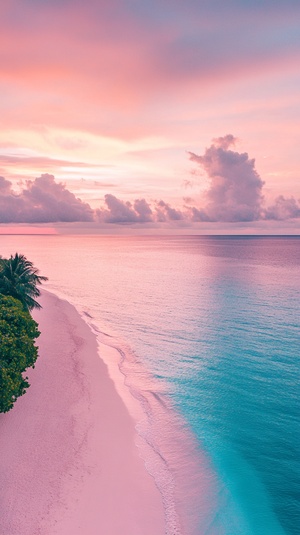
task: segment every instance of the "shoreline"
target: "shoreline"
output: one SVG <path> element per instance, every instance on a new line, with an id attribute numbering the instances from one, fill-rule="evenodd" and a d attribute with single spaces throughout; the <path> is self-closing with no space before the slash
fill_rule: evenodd
<path id="1" fill-rule="evenodd" d="M 99 355 L 96 337 L 85 321 L 71 304 L 48 292 L 44 292 L 41 298 L 42 310 L 34 312 L 34 318 L 39 324 L 41 334 L 37 341 L 39 354 L 35 369 L 27 371 L 31 387 L 15 404 L 14 408 L 8 413 L 0 415 L 0 466 L 2 483 L 0 493 L 0 532 L 9 535 L 83 535 L 97 535 L 101 534 L 118 535 L 165 535 L 165 523 L 162 499 L 154 480 L 148 472 L 135 444 L 135 422 L 117 391 L 105 364 Z"/>

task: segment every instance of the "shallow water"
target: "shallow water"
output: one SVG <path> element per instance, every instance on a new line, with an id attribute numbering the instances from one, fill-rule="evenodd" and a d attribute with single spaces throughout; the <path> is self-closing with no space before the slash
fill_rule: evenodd
<path id="1" fill-rule="evenodd" d="M 90 320 L 100 331 L 112 335 L 111 342 L 118 346 L 123 356 L 120 365 L 132 394 L 140 400 L 146 417 L 139 425 L 140 445 L 149 471 L 156 477 L 167 510 L 168 534 L 205 535 L 298 535 L 300 522 L 300 465 L 299 386 L 300 279 L 299 274 L 300 238 L 200 237 L 37 236 L 0 236 L 0 254 L 6 256 L 17 251 L 23 253 L 50 278 L 47 288 L 62 295 L 91 316 Z"/>

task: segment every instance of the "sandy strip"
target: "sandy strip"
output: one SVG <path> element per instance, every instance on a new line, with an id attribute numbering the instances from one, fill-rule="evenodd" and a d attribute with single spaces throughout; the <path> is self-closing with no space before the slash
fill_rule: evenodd
<path id="1" fill-rule="evenodd" d="M 161 535 L 165 533 L 162 500 L 153 480 L 146 470 L 134 442 L 135 434 L 134 423 L 108 375 L 106 366 L 98 356 L 96 338 L 74 308 L 70 304 L 48 293 L 41 298 L 42 311 L 33 313 L 42 333 L 38 340 L 40 356 L 35 368 L 28 373 L 31 385 L 27 393 L 17 401 L 13 410 L 6 414 L 0 414 L 0 535 Z"/>

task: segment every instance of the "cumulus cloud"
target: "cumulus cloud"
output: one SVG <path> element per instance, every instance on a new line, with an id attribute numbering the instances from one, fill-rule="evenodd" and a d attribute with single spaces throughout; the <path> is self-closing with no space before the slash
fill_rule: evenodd
<path id="1" fill-rule="evenodd" d="M 133 208 L 131 202 L 125 202 L 119 199 L 115 196 L 111 194 L 107 194 L 105 197 L 105 201 L 107 209 L 98 210 L 98 219 L 110 223 L 130 223 L 137 222 L 138 218 L 137 214 Z"/>
<path id="2" fill-rule="evenodd" d="M 109 223 L 143 223 L 152 221 L 152 211 L 150 206 L 145 199 L 136 199 L 133 204 L 128 201 L 126 202 L 111 194 L 107 194 L 105 197 L 106 208 L 98 209 L 96 212 L 96 216 L 99 221 L 103 221 Z"/>
<path id="3" fill-rule="evenodd" d="M 100 222 L 116 224 L 125 224 L 170 221 L 175 221 L 183 218 L 183 214 L 162 200 L 155 203 L 153 209 L 145 199 L 137 199 L 132 203 L 128 201 L 124 201 L 111 194 L 104 195 L 105 206 L 96 210 L 92 209 L 89 204 L 78 198 L 61 183 L 55 181 L 54 175 L 44 174 L 32 181 L 27 181 L 21 184 L 23 188 L 19 194 L 12 189 L 12 183 L 0 176 L 0 223 L 37 223 L 60 222 Z"/>
<path id="4" fill-rule="evenodd" d="M 184 217 L 181 211 L 177 210 L 173 208 L 167 203 L 162 200 L 160 200 L 156 205 L 156 217 L 157 221 L 161 222 L 170 221 L 175 221 L 182 220 Z"/>
<path id="5" fill-rule="evenodd" d="M 121 199 L 110 193 L 104 196 L 104 205 L 96 210 L 69 191 L 64 184 L 57 182 L 52 174 L 44 174 L 34 180 L 20 183 L 21 192 L 13 191 L 12 183 L 0 176 L 0 223 L 38 223 L 61 222 L 94 222 L 112 224 L 161 224 L 168 223 L 175 227 L 193 223 L 217 222 L 230 223 L 238 222 L 243 223 L 266 220 L 280 221 L 300 218 L 300 202 L 293 197 L 286 198 L 282 194 L 269 206 L 265 206 L 263 192 L 264 183 L 255 168 L 255 160 L 249 158 L 248 153 L 240 153 L 232 149 L 237 140 L 232 134 L 226 136 L 213 139 L 211 146 L 201 155 L 190 152 L 190 159 L 197 164 L 208 176 L 209 186 L 201 202 L 197 203 L 190 197 L 183 197 L 183 208 L 174 207 L 164 200 L 153 200 L 151 204 L 145 198 L 137 198 L 131 202 Z"/>
<path id="6" fill-rule="evenodd" d="M 226 150 L 231 146 L 233 145 L 234 146 L 237 140 L 237 138 L 231 134 L 227 134 L 227 135 L 216 138 L 213 138 L 212 142 L 215 147 L 218 147 L 223 149 Z"/>
<path id="7" fill-rule="evenodd" d="M 96 211 L 98 221 L 102 221 L 108 223 L 119 223 L 117 224 L 127 223 L 170 222 L 184 219 L 184 215 L 181 211 L 174 208 L 169 204 L 162 200 L 155 202 L 153 207 L 144 199 L 137 199 L 132 203 L 128 201 L 126 202 L 111 194 L 107 194 L 105 197 L 105 201 L 106 207 Z"/>
<path id="8" fill-rule="evenodd" d="M 32 181 L 26 181 L 26 188 L 19 193 L 13 191 L 11 183 L 2 177 L 0 179 L 0 223 L 13 223 L 25 222 L 30 223 L 45 222 L 52 222 L 93 221 L 93 212 L 90 206 L 79 199 L 62 184 L 56 182 L 53 176 L 48 174 L 44 174 Z"/>
<path id="9" fill-rule="evenodd" d="M 153 220 L 153 214 L 152 210 L 150 206 L 145 199 L 136 199 L 134 203 L 134 208 L 139 217 L 140 222 L 148 222 Z"/>
<path id="10" fill-rule="evenodd" d="M 296 218 L 300 218 L 300 205 L 294 197 L 286 198 L 280 194 L 275 200 L 274 204 L 268 207 L 265 211 L 265 219 L 272 220 L 284 220 Z"/>
<path id="11" fill-rule="evenodd" d="M 0 194 L 3 195 L 7 194 L 10 192 L 11 188 L 11 182 L 5 179 L 4 177 L 0 176 Z"/>
<path id="12" fill-rule="evenodd" d="M 211 220 L 210 219 L 205 211 L 205 210 L 197 208 L 198 207 L 193 206 L 192 207 L 188 207 L 188 218 L 193 222 L 208 222 Z"/>
<path id="13" fill-rule="evenodd" d="M 223 137 L 214 139 L 211 146 L 205 150 L 204 154 L 200 156 L 190 152 L 190 159 L 200 165 L 205 171 L 210 181 L 209 188 L 206 193 L 206 201 L 205 212 L 209 220 L 214 221 L 253 221 L 259 219 L 261 215 L 263 198 L 262 194 L 263 182 L 255 169 L 255 159 L 249 159 L 248 153 L 241 153 L 231 150 L 230 147 L 235 144 L 236 138 L 230 134 Z"/>

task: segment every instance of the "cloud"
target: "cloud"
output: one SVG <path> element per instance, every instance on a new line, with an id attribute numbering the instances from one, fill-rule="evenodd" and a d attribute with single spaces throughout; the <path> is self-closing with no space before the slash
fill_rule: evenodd
<path id="1" fill-rule="evenodd" d="M 144 223 L 153 221 L 153 213 L 151 208 L 145 199 L 136 199 L 133 204 L 128 201 L 126 202 L 111 194 L 107 194 L 105 197 L 106 208 L 96 210 L 96 218 L 100 221 L 108 223 L 124 224 L 125 223 Z"/>
<path id="2" fill-rule="evenodd" d="M 205 211 L 209 220 L 214 221 L 252 221 L 260 219 L 261 215 L 263 198 L 262 194 L 263 182 L 255 169 L 255 160 L 249 158 L 247 153 L 239 153 L 229 149 L 238 140 L 230 134 L 223 137 L 214 139 L 211 146 L 200 156 L 190 152 L 190 159 L 200 165 L 205 171 L 210 181 L 209 188 L 206 193 L 206 202 Z"/>
<path id="3" fill-rule="evenodd" d="M 265 219 L 272 220 L 284 220 L 296 218 L 300 218 L 300 205 L 294 197 L 286 198 L 282 195 L 276 198 L 274 204 L 268 207 L 265 211 Z"/>
<path id="4" fill-rule="evenodd" d="M 234 146 L 237 140 L 238 139 L 231 134 L 228 134 L 222 137 L 214 138 L 213 138 L 212 142 L 215 147 L 218 147 L 223 149 L 226 150 L 232 145 Z"/>
<path id="5" fill-rule="evenodd" d="M 138 221 L 138 215 L 132 207 L 131 202 L 125 202 L 119 199 L 111 194 L 105 195 L 105 201 L 107 209 L 97 211 L 100 221 L 102 218 L 105 222 L 112 223 L 132 223 Z"/>
<path id="6" fill-rule="evenodd" d="M 48 174 L 44 174 L 32 181 L 27 181 L 25 189 L 19 194 L 13 191 L 11 183 L 2 177 L 0 177 L 0 223 L 23 222 L 31 223 L 44 222 L 52 222 L 93 221 L 93 212 L 90 206 L 79 199 L 62 184 L 55 182 L 54 176 Z"/>
<path id="7" fill-rule="evenodd" d="M 5 179 L 4 177 L 0 176 L 0 195 L 2 195 L 9 194 L 9 193 L 11 189 L 11 182 Z"/>
<path id="8" fill-rule="evenodd" d="M 135 223 L 158 223 L 182 221 L 187 218 L 184 216 L 188 214 L 174 208 L 169 204 L 162 200 L 158 201 L 154 201 L 152 206 L 144 199 L 137 199 L 132 203 L 128 201 L 126 202 L 111 194 L 107 194 L 105 197 L 105 201 L 106 207 L 96 210 L 96 220 L 107 223 L 124 224 Z"/>
<path id="9" fill-rule="evenodd" d="M 0 79 L 3 83 L 1 119 L 9 125 L 48 124 L 64 126 L 74 126 L 99 132 L 127 132 L 134 109 L 138 112 L 149 102 L 155 102 L 157 98 L 177 99 L 181 103 L 184 87 L 187 95 L 191 93 L 191 86 L 195 84 L 198 98 L 205 85 L 214 88 L 223 80 L 234 81 L 246 72 L 256 76 L 270 68 L 276 70 L 299 55 L 299 39 L 297 23 L 300 8 L 297 0 L 287 0 L 281 3 L 270 0 L 266 2 L 214 1 L 160 2 L 134 2 L 127 0 L 108 2 L 93 0 L 86 2 L 74 0 L 49 1 L 23 0 L 22 5 L 16 0 L 0 2 L 0 26 L 2 50 Z M 151 121 L 140 121 L 143 130 L 150 129 L 153 118 L 151 109 Z M 68 150 L 72 145 L 62 139 L 60 143 Z M 125 126 L 121 125 L 121 116 L 127 120 Z M 79 137 L 74 146 L 82 142 Z M 86 102 L 83 114 L 82 102 Z"/>
<path id="10" fill-rule="evenodd" d="M 300 202 L 293 197 L 287 198 L 280 194 L 270 206 L 265 206 L 263 191 L 264 183 L 255 168 L 255 160 L 249 158 L 248 153 L 240 153 L 232 149 L 237 140 L 231 133 L 222 137 L 214 138 L 210 147 L 201 155 L 190 152 L 190 160 L 196 163 L 207 175 L 209 183 L 208 189 L 204 194 L 201 202 L 196 203 L 195 198 L 183 197 L 184 206 L 180 208 L 172 206 L 163 199 L 153 200 L 150 204 L 145 198 L 137 198 L 131 202 L 123 200 L 108 192 L 104 198 L 104 205 L 93 211 L 90 205 L 74 195 L 65 185 L 56 181 L 53 175 L 43 174 L 34 180 L 20 181 L 21 192 L 14 191 L 10 181 L 0 176 L 0 223 L 92 222 L 90 223 L 125 225 L 157 225 L 168 223 L 177 227 L 198 223 L 245 223 L 260 221 L 282 221 L 300 218 Z"/>
<path id="11" fill-rule="evenodd" d="M 188 179 L 184 179 L 182 184 L 185 189 L 192 188 L 194 187 L 194 182 Z M 193 169 L 192 172 L 194 171 Z"/>
<path id="12" fill-rule="evenodd" d="M 195 206 L 191 206 L 193 207 L 188 207 L 188 214 L 190 221 L 195 222 L 208 222 L 211 220 L 210 219 L 207 214 L 203 209 L 196 208 Z"/>
<path id="13" fill-rule="evenodd" d="M 209 180 L 209 186 L 204 196 L 204 207 L 187 207 L 191 221 L 232 222 L 246 222 L 264 220 L 286 220 L 300 217 L 300 204 L 294 197 L 286 198 L 282 195 L 278 196 L 273 205 L 265 208 L 263 190 L 264 183 L 255 168 L 255 160 L 249 158 L 248 153 L 241 153 L 231 150 L 238 140 L 231 133 L 222 137 L 214 138 L 210 147 L 206 149 L 203 155 L 198 155 L 189 151 L 190 160 L 198 164 L 206 173 Z"/>
<path id="14" fill-rule="evenodd" d="M 144 223 L 166 221 L 174 221 L 183 219 L 183 215 L 180 211 L 173 208 L 167 203 L 161 200 L 155 203 L 153 209 L 145 199 L 137 199 L 132 203 L 128 201 L 124 201 L 111 194 L 105 195 L 105 206 L 95 210 L 78 198 L 61 183 L 56 182 L 53 175 L 44 174 L 32 181 L 26 181 L 21 192 L 17 194 L 12 188 L 12 183 L 0 176 L 0 223 L 37 223 L 60 222 L 101 222 L 115 224 L 123 224 Z"/>
<path id="15" fill-rule="evenodd" d="M 156 205 L 155 209 L 156 211 L 156 217 L 157 221 L 161 222 L 172 221 L 178 221 L 184 219 L 183 213 L 180 211 L 173 208 L 167 203 L 162 200 L 160 200 Z"/>
<path id="16" fill-rule="evenodd" d="M 150 206 L 145 199 L 136 199 L 134 203 L 134 208 L 136 212 L 139 216 L 139 220 L 142 222 L 148 222 L 153 220 L 152 217 L 153 212 Z"/>
<path id="17" fill-rule="evenodd" d="M 49 168 L 58 167 L 62 168 L 71 166 L 74 167 L 84 168 L 105 167 L 109 167 L 106 165 L 102 165 L 87 163 L 84 162 L 59 159 L 41 156 L 10 155 L 4 154 L 0 154 L 0 165 L 4 166 L 9 165 L 21 165 L 22 167 L 27 166 L 32 169 L 33 168 Z"/>

